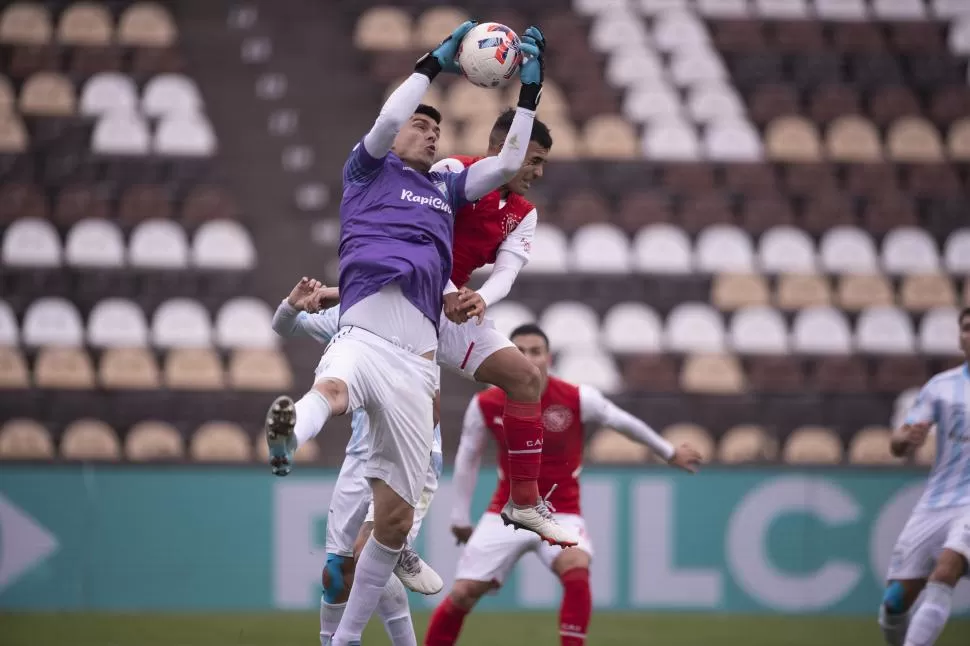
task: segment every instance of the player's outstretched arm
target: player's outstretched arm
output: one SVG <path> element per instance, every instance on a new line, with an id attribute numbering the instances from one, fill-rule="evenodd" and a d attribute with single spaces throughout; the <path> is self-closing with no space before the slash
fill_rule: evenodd
<path id="1" fill-rule="evenodd" d="M 324 287 L 318 281 L 304 277 L 294 288 L 286 299 L 282 300 L 273 316 L 272 325 L 274 331 L 279 335 L 286 338 L 295 337 L 310 337 L 326 345 L 338 330 L 339 308 L 335 306 L 320 312 L 306 310 L 315 308 L 314 303 L 320 302 L 319 296 Z"/>
<path id="2" fill-rule="evenodd" d="M 453 481 L 455 496 L 451 518 L 452 530 L 460 544 L 466 542 L 471 533 L 470 509 L 488 433 L 477 395 L 471 400 L 464 416 L 462 432 L 456 457 Z"/>

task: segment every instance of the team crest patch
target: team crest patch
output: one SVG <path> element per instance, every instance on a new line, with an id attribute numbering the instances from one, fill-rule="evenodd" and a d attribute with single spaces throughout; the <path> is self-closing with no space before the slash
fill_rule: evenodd
<path id="1" fill-rule="evenodd" d="M 433 182 L 435 187 L 442 196 L 443 196 L 445 200 L 449 200 L 449 193 L 447 185 L 444 181 Z"/>
<path id="2" fill-rule="evenodd" d="M 561 405 L 553 405 L 543 411 L 543 423 L 545 430 L 552 432 L 562 432 L 569 428 L 573 422 L 574 416 L 571 410 L 565 406 Z"/>

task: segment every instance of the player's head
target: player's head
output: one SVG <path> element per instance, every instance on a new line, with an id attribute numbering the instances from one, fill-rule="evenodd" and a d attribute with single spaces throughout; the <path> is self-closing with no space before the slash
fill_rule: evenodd
<path id="1" fill-rule="evenodd" d="M 506 184 L 509 191 L 522 195 L 528 191 L 534 181 L 542 177 L 545 162 L 548 157 L 553 142 L 549 129 L 541 120 L 534 119 L 530 140 L 522 166 L 513 179 Z M 515 115 L 515 110 L 510 108 L 501 114 L 497 119 L 490 133 L 488 155 L 496 155 L 501 150 Z"/>
<path id="2" fill-rule="evenodd" d="M 970 361 L 970 307 L 966 307 L 961 312 L 959 316 L 960 338 L 960 346 L 967 360 Z"/>
<path id="3" fill-rule="evenodd" d="M 509 338 L 512 342 L 541 373 L 544 389 L 552 361 L 552 357 L 548 337 L 537 324 L 525 324 L 514 329 Z"/>
<path id="4" fill-rule="evenodd" d="M 435 157 L 437 149 L 437 143 L 440 133 L 441 114 L 436 108 L 421 103 L 412 115 L 397 134 L 391 150 L 408 165 L 416 170 L 426 172 L 430 169 Z"/>

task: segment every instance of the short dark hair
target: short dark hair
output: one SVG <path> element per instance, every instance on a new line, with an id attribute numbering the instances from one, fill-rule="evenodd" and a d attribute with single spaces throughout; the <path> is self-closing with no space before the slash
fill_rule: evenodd
<path id="1" fill-rule="evenodd" d="M 547 350 L 550 346 L 549 339 L 543 330 L 536 323 L 530 323 L 521 325 L 514 329 L 510 335 L 509 339 L 513 339 L 518 336 L 527 335 L 536 335 L 541 337 L 545 343 Z"/>
<path id="2" fill-rule="evenodd" d="M 489 144 L 493 146 L 501 145 L 509 131 L 515 115 L 515 109 L 509 108 L 497 117 L 490 133 Z M 547 149 L 551 149 L 553 142 L 549 129 L 546 124 L 538 119 L 534 119 L 531 133 L 530 140 L 535 142 L 540 146 Z"/>
<path id="3" fill-rule="evenodd" d="M 970 306 L 968 306 L 963 309 L 960 313 L 958 318 L 958 322 L 962 322 L 966 317 L 970 317 Z"/>
<path id="4" fill-rule="evenodd" d="M 441 112 L 432 106 L 425 104 L 419 104 L 415 110 L 414 114 L 427 116 L 434 120 L 437 124 L 441 125 L 442 117 Z"/>

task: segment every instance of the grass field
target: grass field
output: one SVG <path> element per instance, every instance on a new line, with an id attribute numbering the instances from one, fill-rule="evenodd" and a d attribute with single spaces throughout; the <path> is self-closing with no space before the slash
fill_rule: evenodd
<path id="1" fill-rule="evenodd" d="M 0 614 L 0 646 L 315 646 L 318 642 L 318 619 L 315 614 L 293 613 L 218 615 L 108 615 L 67 614 Z M 728 645 L 751 646 L 881 646 L 883 642 L 874 618 L 806 618 L 614 613 L 595 614 L 588 641 L 589 646 L 629 646 L 633 645 L 684 646 Z M 541 646 L 558 644 L 556 617 L 548 613 L 493 614 L 473 615 L 467 620 L 460 644 L 464 646 Z M 938 646 L 970 646 L 970 620 L 951 622 Z M 379 625 L 371 622 L 363 642 L 369 646 L 387 645 L 388 641 Z M 427 621 L 427 613 L 415 618 L 420 643 Z"/>

